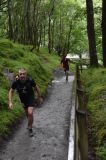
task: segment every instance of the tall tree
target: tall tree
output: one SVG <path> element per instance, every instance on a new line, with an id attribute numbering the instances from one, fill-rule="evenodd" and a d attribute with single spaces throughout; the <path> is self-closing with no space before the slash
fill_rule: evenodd
<path id="1" fill-rule="evenodd" d="M 102 40 L 103 54 L 103 64 L 105 68 L 106 66 L 106 19 L 105 21 L 106 15 L 106 0 L 102 0 Z"/>
<path id="2" fill-rule="evenodd" d="M 59 55 L 60 54 L 69 52 L 74 53 L 74 52 L 79 54 L 79 53 L 87 50 L 88 49 L 87 45 L 84 45 L 88 42 L 86 41 L 87 37 L 85 33 L 85 26 L 83 22 L 82 24 L 81 18 L 82 18 L 85 23 L 84 15 L 82 7 L 78 4 L 78 2 L 67 0 L 68 1 L 58 0 L 59 1 L 53 0 L 17 0 L 0 0 L 0 36 L 6 36 L 8 32 L 10 35 L 8 36 L 15 41 L 24 44 L 30 44 L 33 46 L 31 50 L 36 49 L 40 50 L 39 49 L 40 45 L 47 47 L 48 47 L 50 53 L 55 47 L 57 50 Z M 81 16 L 81 12 L 83 15 L 83 19 Z M 80 23 L 80 28 L 79 25 L 79 21 Z M 85 43 L 83 43 L 84 40 Z M 79 19 L 80 16 L 80 21 Z"/>
<path id="3" fill-rule="evenodd" d="M 11 6 L 12 8 L 11 0 L 8 0 L 7 2 L 8 12 L 8 16 L 9 30 L 9 38 L 12 39 L 13 39 L 13 31 L 12 18 L 11 11 L 12 13 L 12 9 Z"/>
<path id="4" fill-rule="evenodd" d="M 52 32 L 52 24 L 51 23 L 53 22 L 52 18 L 55 6 L 55 0 L 51 0 L 50 3 L 50 9 L 48 15 L 48 22 L 49 20 L 48 25 L 48 47 L 49 53 L 51 53 L 52 45 L 52 35 L 51 30 Z"/>
<path id="5" fill-rule="evenodd" d="M 92 0 L 86 0 L 87 15 L 87 31 L 88 35 L 89 47 L 90 61 L 90 66 L 98 67 L 98 61 L 96 49 L 96 42 L 95 37 L 94 22 L 94 17 L 93 8 L 93 4 Z"/>

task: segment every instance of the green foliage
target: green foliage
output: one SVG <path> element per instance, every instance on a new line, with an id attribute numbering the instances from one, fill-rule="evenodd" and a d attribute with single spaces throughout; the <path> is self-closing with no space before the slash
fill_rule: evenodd
<path id="1" fill-rule="evenodd" d="M 0 14 L 0 37 L 7 37 L 12 38 L 15 42 L 17 42 L 25 44 L 31 44 L 36 46 L 37 49 L 39 42 L 40 41 L 41 41 L 40 45 L 45 46 L 47 47 L 48 45 L 49 38 L 48 34 L 49 26 L 50 25 L 51 30 L 50 37 L 52 43 L 53 41 L 53 48 L 51 49 L 57 49 L 59 54 L 67 53 L 69 52 L 73 54 L 83 54 L 84 52 L 88 52 L 88 45 L 86 21 L 86 1 L 84 0 L 79 0 L 81 1 L 75 0 L 59 0 L 55 1 L 51 0 L 39 1 L 31 0 L 33 1 L 26 2 L 22 0 L 14 0 L 12 1 L 6 1 L 5 4 L 5 8 L 3 4 L 2 6 L 1 4 Z M 99 61 L 102 62 L 103 57 L 102 52 L 102 39 L 101 35 L 102 5 L 102 1 L 98 0 L 94 0 L 93 2 L 94 6 L 94 11 L 96 40 L 96 44 Z M 11 59 L 14 59 L 18 56 L 14 54 L 13 53 Z M 13 31 L 13 36 L 9 37 L 10 29 L 12 34 Z M 9 17 L 11 17 L 11 26 L 12 24 L 11 28 L 9 22 Z M 16 48 L 16 52 L 20 52 L 20 50 Z M 48 22 L 49 17 L 51 21 L 50 24 Z M 3 51 L 0 51 L 3 55 L 4 57 Z M 24 13 L 28 13 L 27 15 Z M 7 5 L 10 4 L 10 6 Z M 10 15 L 7 14 L 10 13 Z"/>
<path id="2" fill-rule="evenodd" d="M 5 12 L 1 13 L 1 6 L 0 8 L 0 37 L 6 37 L 7 35 L 7 16 Z"/>
<path id="3" fill-rule="evenodd" d="M 0 110 L 0 136 L 4 136 L 9 135 L 7 134 L 11 132 L 11 129 L 10 129 L 16 122 L 19 118 L 23 116 L 23 108 L 22 108 L 18 97 L 17 94 L 14 95 L 13 102 L 14 107 L 12 111 L 9 111 L 8 106 L 8 93 L 10 86 L 11 82 L 4 74 L 5 69 L 9 69 L 9 70 L 14 72 L 16 76 L 17 73 L 20 68 L 25 68 L 28 70 L 28 74 L 33 78 L 40 87 L 42 95 L 45 95 L 46 93 L 47 87 L 53 77 L 53 70 L 60 62 L 59 63 L 59 59 L 55 54 L 55 53 L 50 54 L 46 51 L 48 50 L 43 48 L 41 49 L 40 49 L 39 53 L 35 52 L 30 52 L 30 46 L 26 46 L 12 43 L 11 41 L 7 40 L 3 39 L 5 40 L 0 40 L 0 62 L 1 60 L 0 67 L 0 87 L 1 85 L 0 92 L 0 103 L 2 108 Z"/>
<path id="4" fill-rule="evenodd" d="M 51 31 L 50 35 L 51 35 L 50 39 L 51 39 L 53 43 L 53 48 L 51 49 L 57 48 L 57 46 L 61 46 L 61 52 L 82 53 L 89 49 L 88 48 L 87 44 L 86 25 L 85 6 L 82 5 L 86 3 L 83 1 L 67 0 L 63 1 L 63 0 L 54 1 L 50 0 L 42 1 L 31 1 L 28 3 L 22 0 L 18 1 L 14 0 L 14 1 L 9 2 L 7 6 L 7 0 L 6 3 L 6 7 L 4 8 L 5 12 L 1 8 L 0 17 L 0 36 L 2 37 L 9 36 L 10 31 L 11 29 L 11 34 L 13 31 L 13 35 L 12 38 L 15 42 L 17 41 L 26 44 L 32 44 L 38 47 L 37 45 L 39 44 L 39 40 L 41 40 L 41 45 L 47 47 L 49 39 L 48 33 L 49 27 L 50 24 Z M 11 28 L 9 22 L 8 17 L 11 17 Z M 49 15 L 51 21 L 49 25 L 48 24 Z M 16 56 L 12 54 L 12 58 L 16 58 Z M 8 15 L 8 11 L 10 11 L 10 15 Z M 28 24 L 30 24 L 30 28 L 29 30 Z M 26 17 L 29 16 L 29 17 L 26 21 Z M 26 16 L 25 13 L 29 13 Z M 10 7 L 8 6 L 10 3 Z"/>
<path id="5" fill-rule="evenodd" d="M 9 110 L 5 108 L 6 109 L 2 109 L 2 111 L 0 113 L 0 121 L 1 119 L 0 124 L 0 136 L 6 137 L 4 136 L 8 135 L 11 131 L 11 127 L 15 124 L 18 119 L 19 121 L 19 118 L 23 115 L 23 111 L 22 107 L 20 107 L 16 105 L 15 104 L 14 110 L 10 111 Z"/>
<path id="6" fill-rule="evenodd" d="M 97 155 L 101 157 L 102 160 L 105 160 L 106 158 L 106 146 L 102 147 L 98 147 L 97 150 Z"/>
<path id="7" fill-rule="evenodd" d="M 104 146 L 106 146 L 106 140 L 105 142 L 106 136 L 106 69 L 104 68 L 101 68 L 97 69 L 89 69 L 83 72 L 82 77 L 81 75 L 82 80 L 87 92 L 88 92 L 89 99 L 88 104 L 88 110 L 89 110 L 91 114 L 90 118 L 92 123 L 93 129 L 93 135 L 96 139 L 96 143 L 97 153 L 100 157 L 100 158 L 104 160 L 106 157 L 106 150 Z"/>

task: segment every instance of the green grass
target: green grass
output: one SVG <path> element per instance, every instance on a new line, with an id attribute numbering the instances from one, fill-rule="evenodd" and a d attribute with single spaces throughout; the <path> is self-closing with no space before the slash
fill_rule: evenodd
<path id="1" fill-rule="evenodd" d="M 2 40 L 0 40 L 0 87 L 0 103 L 2 107 L 2 108 L 0 111 L 0 136 L 2 136 L 2 137 L 9 134 L 11 131 L 11 127 L 19 118 L 23 116 L 24 113 L 22 108 L 18 97 L 16 93 L 13 100 L 14 109 L 10 112 L 8 108 L 8 93 L 10 86 L 10 82 L 7 77 L 4 76 L 3 73 L 5 69 L 8 69 L 12 71 L 16 74 L 17 74 L 19 69 L 22 68 L 23 68 L 27 69 L 29 74 L 36 82 L 40 88 L 43 96 L 46 94 L 48 84 L 50 83 L 53 78 L 53 71 L 59 64 L 59 58 L 55 53 L 49 54 L 47 49 L 43 48 L 41 48 L 39 52 L 35 51 L 31 52 L 30 51 L 31 46 L 26 46 L 17 44 L 10 41 L 6 39 Z"/>
<path id="2" fill-rule="evenodd" d="M 90 118 L 92 123 L 93 129 L 93 136 L 95 137 L 96 141 L 95 146 L 96 144 L 96 148 L 97 154 L 103 160 L 105 160 L 106 158 L 106 69 L 104 68 L 100 68 L 98 69 L 89 69 L 83 72 L 82 77 L 81 76 L 84 85 L 88 94 L 89 98 L 88 105 L 88 110 L 89 110 L 91 114 Z"/>

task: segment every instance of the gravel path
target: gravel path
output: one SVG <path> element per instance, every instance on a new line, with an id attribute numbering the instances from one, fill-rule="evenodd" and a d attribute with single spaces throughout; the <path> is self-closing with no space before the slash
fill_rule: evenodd
<path id="1" fill-rule="evenodd" d="M 60 70 L 56 70 L 55 73 L 55 78 L 52 83 L 48 90 L 48 94 L 43 103 L 41 107 L 34 110 L 34 123 L 33 127 L 34 131 L 34 135 L 35 136 L 31 137 L 28 136 L 28 132 L 26 128 L 27 124 L 26 118 L 24 119 L 22 123 L 19 127 L 15 132 L 13 136 L 4 146 L 2 150 L 0 150 L 0 160 L 67 160 L 68 156 L 68 142 L 69 130 L 69 126 L 71 107 L 71 101 L 72 91 L 74 76 L 69 76 L 69 82 L 66 83 L 65 80 L 64 72 Z"/>

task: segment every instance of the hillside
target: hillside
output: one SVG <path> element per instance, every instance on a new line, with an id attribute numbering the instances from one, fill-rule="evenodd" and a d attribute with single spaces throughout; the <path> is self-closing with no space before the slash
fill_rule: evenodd
<path id="1" fill-rule="evenodd" d="M 19 98 L 18 97 L 16 93 L 13 100 L 14 108 L 14 110 L 10 112 L 8 108 L 8 93 L 10 86 L 11 82 L 4 74 L 8 71 L 17 75 L 18 71 L 18 69 L 23 68 L 27 69 L 29 74 L 36 82 L 40 88 L 41 90 L 42 95 L 45 95 L 46 93 L 47 87 L 48 85 L 51 81 L 53 77 L 53 69 L 57 67 L 59 64 L 59 58 L 55 55 L 57 54 L 53 53 L 49 54 L 46 49 L 42 48 L 40 50 L 38 54 L 36 51 L 31 52 L 30 49 L 31 51 L 32 46 L 26 46 L 17 44 L 5 39 L 6 40 L 0 40 L 0 86 L 0 136 L 4 136 L 4 137 L 10 133 L 11 131 L 11 127 L 23 114 L 23 110 L 20 104 Z"/>
<path id="2" fill-rule="evenodd" d="M 92 148 L 93 146 L 93 148 L 96 153 L 100 158 L 101 160 L 105 160 L 106 158 L 106 70 L 105 68 L 101 68 L 95 69 L 91 68 L 83 72 L 82 76 L 82 80 L 86 90 L 87 94 L 89 98 L 88 103 L 88 110 L 89 114 L 88 119 L 88 129 L 89 145 L 90 145 L 89 147 L 92 153 L 93 153 Z"/>

